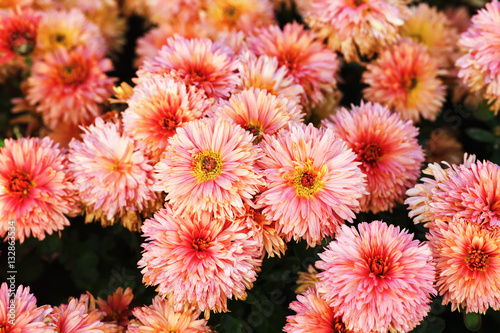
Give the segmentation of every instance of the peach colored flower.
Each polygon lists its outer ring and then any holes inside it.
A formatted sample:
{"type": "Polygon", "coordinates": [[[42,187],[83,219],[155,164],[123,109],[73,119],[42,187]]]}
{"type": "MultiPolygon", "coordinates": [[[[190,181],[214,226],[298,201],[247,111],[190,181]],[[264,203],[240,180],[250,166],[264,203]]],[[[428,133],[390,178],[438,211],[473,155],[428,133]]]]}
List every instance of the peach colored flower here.
{"type": "Polygon", "coordinates": [[[126,288],[124,292],[123,287],[119,287],[113,294],[108,296],[106,301],[98,297],[96,303],[101,311],[105,312],[105,316],[103,320],[106,322],[112,322],[122,327],[126,327],[129,322],[129,317],[131,314],[130,304],[134,297],[133,293],[131,288],[126,288]]]}

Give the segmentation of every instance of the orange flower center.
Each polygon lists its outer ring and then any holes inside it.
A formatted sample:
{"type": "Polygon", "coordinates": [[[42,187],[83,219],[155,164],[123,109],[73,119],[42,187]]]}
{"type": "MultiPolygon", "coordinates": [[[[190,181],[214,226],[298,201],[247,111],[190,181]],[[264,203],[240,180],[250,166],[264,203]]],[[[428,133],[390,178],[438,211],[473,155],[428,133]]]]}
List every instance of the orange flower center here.
{"type": "Polygon", "coordinates": [[[333,328],[333,333],[346,333],[348,332],[343,322],[342,321],[341,317],[336,317],[335,319],[334,317],[333,328]]]}
{"type": "Polygon", "coordinates": [[[353,2],[353,6],[356,7],[358,7],[362,5],[362,3],[363,5],[365,1],[363,0],[354,0],[353,2]]]}
{"type": "Polygon", "coordinates": [[[193,247],[197,252],[201,252],[204,251],[209,248],[211,244],[210,240],[207,240],[202,238],[198,238],[192,241],[194,242],[192,243],[193,247]]]}
{"type": "Polygon", "coordinates": [[[221,154],[217,152],[210,150],[206,150],[195,155],[193,163],[193,172],[198,181],[203,182],[210,180],[216,179],[222,172],[223,163],[221,154]]]}
{"type": "Polygon", "coordinates": [[[0,333],[9,333],[11,330],[11,324],[10,324],[6,322],[1,324],[0,325],[0,333]]]}
{"type": "Polygon", "coordinates": [[[357,153],[360,158],[362,162],[372,165],[377,163],[379,160],[382,154],[382,150],[379,146],[372,144],[366,144],[359,149],[357,153]]]}
{"type": "Polygon", "coordinates": [[[253,144],[258,144],[262,141],[262,137],[261,134],[263,131],[263,130],[262,126],[258,125],[250,124],[246,124],[242,126],[245,130],[249,131],[250,133],[254,135],[254,136],[253,144]]]}
{"type": "Polygon", "coordinates": [[[467,256],[465,260],[468,269],[472,271],[478,271],[476,270],[482,271],[484,272],[487,268],[488,266],[489,256],[481,250],[475,249],[473,249],[469,251],[467,256]]]}
{"type": "Polygon", "coordinates": [[[85,82],[89,74],[89,70],[87,61],[82,55],[78,54],[73,54],[70,59],[67,65],[63,65],[59,67],[58,73],[61,80],[64,85],[71,86],[75,87],[80,85],[85,82]]]}
{"type": "Polygon", "coordinates": [[[307,171],[303,173],[303,175],[301,180],[302,186],[311,188],[312,187],[313,187],[315,183],[316,175],[311,172],[307,171]]]}
{"type": "Polygon", "coordinates": [[[371,272],[375,274],[377,276],[381,276],[387,273],[387,272],[389,268],[389,263],[387,258],[381,255],[375,255],[371,257],[369,257],[367,261],[371,272]]]}
{"type": "Polygon", "coordinates": [[[402,82],[402,86],[403,90],[407,92],[407,93],[411,92],[414,88],[416,88],[418,82],[416,76],[413,74],[411,74],[407,77],[403,78],[402,82]]]}
{"type": "Polygon", "coordinates": [[[31,175],[30,175],[25,172],[18,170],[11,172],[11,176],[9,188],[10,192],[18,196],[24,197],[24,198],[28,197],[31,188],[35,187],[34,186],[31,175]]]}
{"type": "Polygon", "coordinates": [[[159,122],[160,126],[167,131],[173,131],[177,127],[177,123],[175,118],[171,116],[167,116],[160,119],[159,122]]]}
{"type": "Polygon", "coordinates": [[[31,53],[35,47],[36,36],[29,31],[18,30],[11,33],[8,38],[9,44],[12,52],[23,56],[27,55],[31,53]]]}

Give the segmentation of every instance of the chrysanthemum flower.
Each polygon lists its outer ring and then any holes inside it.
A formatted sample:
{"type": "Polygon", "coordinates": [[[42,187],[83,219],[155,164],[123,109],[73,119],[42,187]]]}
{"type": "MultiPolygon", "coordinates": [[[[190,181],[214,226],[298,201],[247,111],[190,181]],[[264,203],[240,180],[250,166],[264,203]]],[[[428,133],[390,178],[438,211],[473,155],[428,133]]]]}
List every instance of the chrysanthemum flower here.
{"type": "Polygon", "coordinates": [[[458,141],[454,133],[450,129],[444,128],[438,128],[432,131],[426,145],[426,154],[425,152],[426,162],[437,163],[444,161],[453,164],[460,164],[464,155],[463,145],[458,141]]]}
{"type": "Polygon", "coordinates": [[[351,330],[365,332],[409,332],[425,317],[430,309],[430,296],[437,294],[433,286],[435,271],[432,261],[431,251],[427,244],[422,244],[406,231],[380,221],[364,222],[358,225],[359,232],[353,227],[342,226],[335,241],[332,241],[324,252],[319,254],[321,260],[316,262],[316,267],[325,271],[318,274],[320,281],[316,285],[319,292],[331,307],[337,308],[337,313],[341,316],[346,327],[351,330]]]}
{"type": "Polygon", "coordinates": [[[232,95],[228,100],[220,100],[213,108],[209,110],[208,115],[218,118],[231,119],[235,124],[239,125],[254,135],[253,143],[258,145],[262,140],[262,134],[273,135],[281,129],[288,128],[288,122],[301,122],[304,116],[299,107],[294,101],[286,99],[282,96],[277,97],[264,90],[255,89],[251,88],[232,95]]]}
{"type": "Polygon", "coordinates": [[[74,8],[70,10],[52,10],[44,12],[38,28],[35,53],[39,55],[53,52],[61,48],[71,51],[79,47],[89,47],[102,56],[106,51],[106,44],[97,25],[91,23],[79,9],[74,8]]]}
{"type": "Polygon", "coordinates": [[[335,50],[342,52],[347,62],[358,61],[360,57],[370,57],[384,47],[396,41],[399,37],[398,28],[402,25],[407,14],[406,0],[362,0],[358,1],[348,0],[338,0],[334,1],[322,0],[315,0],[308,8],[305,19],[308,24],[323,37],[329,37],[328,43],[335,50]]]}
{"type": "Polygon", "coordinates": [[[30,293],[30,288],[19,285],[17,291],[13,290],[9,290],[9,286],[7,282],[3,282],[0,288],[0,329],[2,333],[23,333],[27,332],[34,333],[47,333],[51,332],[46,327],[44,321],[46,317],[52,310],[51,306],[37,307],[36,304],[36,299],[34,295],[30,293]],[[14,312],[10,310],[11,301],[10,293],[15,293],[14,300],[14,312]]]}
{"type": "Polygon", "coordinates": [[[83,141],[73,140],[69,145],[69,168],[74,178],[74,183],[78,189],[81,202],[86,206],[87,217],[86,221],[100,220],[103,226],[115,224],[118,219],[122,219],[122,224],[131,230],[138,230],[141,222],[140,213],[146,212],[151,209],[156,196],[151,187],[153,183],[153,169],[148,160],[132,139],[122,132],[119,124],[110,122],[105,123],[101,118],[97,118],[94,125],[85,128],[81,137],[83,141]]]}
{"type": "Polygon", "coordinates": [[[206,320],[199,318],[201,311],[193,307],[186,306],[180,311],[176,312],[166,299],[156,296],[152,301],[152,305],[148,307],[146,306],[134,309],[133,314],[137,319],[138,323],[133,323],[128,326],[127,333],[163,332],[166,330],[170,332],[200,333],[211,332],[206,320]]]}
{"type": "Polygon", "coordinates": [[[0,29],[2,32],[0,36],[0,65],[4,65],[8,61],[12,59],[16,56],[28,56],[35,48],[38,26],[41,16],[37,13],[29,9],[25,10],[19,10],[4,12],[0,14],[0,29]]]}
{"type": "Polygon", "coordinates": [[[427,236],[436,262],[437,289],[443,297],[443,304],[451,303],[452,311],[461,308],[467,312],[474,312],[485,313],[490,307],[495,310],[500,309],[500,234],[498,229],[491,231],[474,223],[470,223],[463,219],[454,219],[450,222],[437,219],[432,225],[427,236]]]}
{"type": "Polygon", "coordinates": [[[274,12],[272,3],[268,0],[209,0],[206,6],[206,21],[215,29],[219,31],[240,30],[249,33],[255,28],[269,25],[274,23],[274,12]]]}
{"type": "Polygon", "coordinates": [[[122,327],[126,327],[129,322],[129,316],[131,315],[131,311],[129,307],[132,301],[134,296],[131,288],[126,288],[124,292],[123,287],[119,287],[113,294],[107,297],[107,300],[105,300],[98,298],[96,302],[97,305],[101,311],[105,312],[104,322],[113,322],[122,327]]]}
{"type": "Polygon", "coordinates": [[[307,272],[304,272],[300,271],[296,274],[298,274],[297,282],[296,282],[298,286],[295,290],[295,294],[300,294],[306,291],[310,288],[315,288],[316,282],[320,280],[317,276],[318,272],[314,267],[313,265],[309,265],[308,268],[307,272]]]}
{"type": "Polygon", "coordinates": [[[478,161],[467,166],[453,166],[448,173],[448,180],[438,184],[438,192],[432,197],[431,208],[431,212],[435,218],[440,218],[451,217],[462,218],[470,222],[485,226],[488,229],[500,227],[500,166],[489,161],[482,162],[478,161]]]}
{"type": "Polygon", "coordinates": [[[362,76],[362,81],[369,86],[362,91],[367,100],[388,106],[391,111],[400,113],[403,119],[418,122],[420,117],[430,120],[435,120],[436,116],[440,111],[445,99],[445,87],[438,77],[440,64],[430,56],[425,46],[403,38],[399,43],[384,50],[375,61],[367,65],[367,69],[362,76]]]}
{"type": "Polygon", "coordinates": [[[193,85],[204,90],[208,97],[219,98],[228,97],[230,91],[238,85],[240,80],[237,71],[239,61],[230,48],[218,43],[214,43],[208,39],[193,39],[189,40],[180,36],[176,36],[167,40],[165,44],[161,49],[156,57],[152,60],[146,60],[137,74],[140,80],[152,74],[160,74],[173,72],[181,78],[188,85],[193,85]]]}
{"type": "Polygon", "coordinates": [[[41,240],[45,238],[46,233],[50,234],[54,231],[61,230],[70,223],[65,215],[74,215],[78,212],[75,199],[76,192],[71,182],[71,178],[67,171],[67,160],[61,150],[48,138],[41,139],[35,138],[24,138],[16,140],[5,139],[5,147],[0,149],[0,236],[5,236],[10,225],[6,222],[10,219],[15,221],[16,237],[21,243],[31,234],[41,240]]]}
{"type": "Polygon", "coordinates": [[[102,106],[113,93],[114,78],[109,77],[104,73],[113,69],[111,61],[96,54],[91,48],[80,48],[70,52],[64,49],[60,49],[35,60],[32,69],[32,73],[28,80],[28,90],[26,98],[32,105],[36,105],[36,110],[41,113],[45,123],[53,130],[61,123],[76,124],[90,124],[101,112],[102,106]]]}
{"type": "Polygon", "coordinates": [[[164,191],[168,193],[166,199],[177,213],[190,212],[208,211],[220,215],[233,217],[245,212],[244,203],[253,206],[251,200],[263,184],[262,180],[254,163],[260,154],[260,150],[252,145],[254,136],[239,126],[223,119],[207,118],[191,121],[183,127],[178,128],[176,134],[170,138],[169,143],[161,161],[155,167],[157,181],[153,188],[158,191],[164,191]]]}
{"type": "Polygon", "coordinates": [[[158,25],[176,23],[177,21],[181,21],[193,23],[197,23],[200,19],[200,15],[205,8],[207,1],[205,0],[170,0],[166,1],[160,0],[142,0],[141,2],[145,8],[146,12],[145,15],[148,20],[158,25]]]}
{"type": "Polygon", "coordinates": [[[268,92],[276,96],[282,95],[288,99],[300,103],[300,96],[304,91],[301,85],[294,83],[294,78],[289,74],[288,69],[284,66],[279,66],[277,58],[263,55],[258,57],[248,51],[240,55],[241,62],[239,67],[239,71],[241,76],[241,86],[237,88],[246,89],[257,88],[268,92]]]}
{"type": "Polygon", "coordinates": [[[183,126],[191,120],[201,118],[212,102],[206,98],[204,93],[193,86],[187,88],[183,81],[166,76],[155,75],[135,86],[132,97],[127,101],[128,107],[123,113],[124,130],[135,139],[139,148],[152,155],[156,161],[167,146],[168,138],[175,134],[176,128],[183,126]]]}
{"type": "Polygon", "coordinates": [[[500,35],[497,33],[500,26],[500,4],[498,0],[494,0],[486,5],[486,8],[479,10],[477,14],[472,17],[472,24],[466,32],[462,34],[458,44],[469,52],[457,60],[456,66],[460,68],[458,75],[469,87],[473,91],[482,91],[485,98],[492,104],[491,109],[497,113],[500,108],[500,60],[498,56],[500,45],[500,35]]]}
{"type": "Polygon", "coordinates": [[[302,95],[303,102],[310,102],[317,105],[322,102],[324,94],[331,93],[336,85],[336,80],[335,76],[339,66],[339,62],[335,54],[324,46],[321,41],[316,39],[314,33],[308,30],[305,30],[303,26],[297,23],[288,24],[281,30],[278,25],[273,25],[266,28],[257,29],[253,36],[248,40],[250,49],[257,55],[266,55],[272,57],[276,57],[280,66],[285,66],[294,78],[295,83],[300,84],[305,91],[302,95]]]}
{"type": "Polygon", "coordinates": [[[359,209],[359,200],[365,193],[365,176],[358,167],[360,163],[355,161],[356,155],[349,149],[344,141],[336,137],[331,129],[317,129],[310,125],[290,123],[287,130],[282,130],[274,137],[264,135],[264,140],[260,145],[265,155],[257,163],[263,170],[267,187],[258,197],[257,203],[263,206],[263,212],[268,219],[276,221],[277,232],[283,235],[286,241],[304,239],[313,247],[326,236],[333,236],[338,228],[345,220],[352,221],[359,209]]]}
{"type": "MultiPolygon", "coordinates": [[[[449,180],[449,173],[453,168],[444,169],[437,163],[429,163],[427,168],[423,170],[423,174],[431,176],[433,178],[423,177],[420,179],[421,183],[416,184],[413,188],[409,189],[406,193],[408,197],[404,203],[409,205],[409,217],[414,219],[414,223],[427,223],[432,221],[435,219],[434,214],[431,210],[431,204],[433,197],[439,190],[439,184],[449,180]]],[[[475,162],[475,155],[470,155],[464,154],[464,162],[461,167],[469,168],[471,164],[475,162]]],[[[450,167],[449,163],[445,162],[446,165],[450,167]]]]}
{"type": "Polygon", "coordinates": [[[418,130],[411,121],[403,121],[398,114],[391,114],[387,108],[379,104],[363,103],[359,107],[353,105],[351,111],[343,108],[331,117],[331,121],[324,121],[323,125],[332,129],[336,135],[346,141],[348,145],[357,155],[357,160],[361,163],[360,167],[362,172],[367,175],[367,190],[370,194],[363,197],[360,201],[362,211],[370,210],[374,213],[390,209],[397,203],[402,203],[406,191],[409,187],[413,187],[420,173],[420,167],[424,159],[423,149],[419,145],[417,140],[418,130]]]}
{"type": "Polygon", "coordinates": [[[167,202],[164,209],[155,214],[153,219],[146,220],[142,228],[146,242],[142,245],[144,249],[139,265],[142,270],[143,282],[148,285],[158,285],[157,290],[161,296],[167,296],[175,311],[181,311],[187,303],[197,307],[201,310],[227,311],[227,298],[246,299],[246,289],[251,289],[260,266],[263,248],[252,235],[243,220],[219,218],[208,213],[176,215],[167,202]]]}
{"type": "Polygon", "coordinates": [[[454,63],[452,59],[459,37],[458,31],[447,17],[444,12],[440,12],[436,7],[431,7],[426,3],[420,3],[419,5],[410,7],[410,16],[406,19],[404,24],[400,29],[402,37],[408,37],[417,42],[424,44],[427,48],[432,58],[436,59],[440,67],[446,69],[453,67],[454,63]]]}
{"type": "Polygon", "coordinates": [[[324,333],[330,332],[339,333],[352,333],[352,331],[347,329],[339,316],[320,296],[315,288],[310,288],[300,295],[297,296],[297,300],[290,303],[290,308],[297,313],[287,317],[287,323],[282,331],[289,333],[307,333],[311,332],[324,333]]]}

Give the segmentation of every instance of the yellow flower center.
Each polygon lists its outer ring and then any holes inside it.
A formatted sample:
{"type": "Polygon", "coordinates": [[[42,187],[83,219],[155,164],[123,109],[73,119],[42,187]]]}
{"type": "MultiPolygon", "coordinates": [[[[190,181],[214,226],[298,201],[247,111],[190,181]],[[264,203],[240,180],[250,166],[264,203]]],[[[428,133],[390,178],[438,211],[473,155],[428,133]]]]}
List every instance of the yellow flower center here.
{"type": "Polygon", "coordinates": [[[253,145],[254,144],[259,144],[262,140],[263,127],[261,125],[249,123],[250,124],[244,124],[242,127],[249,132],[254,135],[253,145]]]}
{"type": "Polygon", "coordinates": [[[194,240],[192,244],[194,249],[198,252],[204,251],[208,248],[209,248],[211,244],[210,240],[207,240],[202,238],[198,238],[194,240]]]}
{"type": "Polygon", "coordinates": [[[292,184],[296,191],[297,196],[302,197],[311,197],[315,195],[323,186],[324,181],[321,181],[322,176],[326,171],[326,165],[318,172],[313,169],[310,161],[309,160],[304,168],[297,168],[292,180],[292,184]]]}
{"type": "Polygon", "coordinates": [[[216,179],[222,172],[223,163],[221,153],[210,150],[206,150],[195,155],[195,158],[193,164],[193,172],[195,176],[199,182],[203,182],[216,179]]]}
{"type": "Polygon", "coordinates": [[[484,252],[482,250],[474,249],[473,249],[468,252],[467,258],[466,256],[465,261],[468,269],[472,271],[486,271],[487,267],[488,267],[489,255],[484,252]]]}

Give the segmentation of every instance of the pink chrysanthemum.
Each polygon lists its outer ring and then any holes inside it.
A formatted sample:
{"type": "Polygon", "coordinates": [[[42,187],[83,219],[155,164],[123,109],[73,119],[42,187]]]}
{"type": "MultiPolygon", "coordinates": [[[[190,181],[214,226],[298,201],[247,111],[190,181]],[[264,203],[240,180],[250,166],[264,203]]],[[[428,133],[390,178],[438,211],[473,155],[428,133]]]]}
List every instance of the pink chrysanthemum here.
{"type": "Polygon", "coordinates": [[[27,56],[35,49],[38,26],[41,16],[30,9],[24,10],[16,9],[18,10],[4,12],[0,14],[0,29],[2,32],[0,36],[0,65],[4,65],[8,61],[12,59],[16,56],[27,56]]]}
{"type": "Polygon", "coordinates": [[[199,318],[201,311],[193,307],[186,306],[180,311],[176,312],[167,300],[157,295],[152,301],[152,305],[148,307],[144,306],[133,310],[133,314],[137,319],[138,323],[133,323],[128,326],[127,333],[166,332],[171,332],[194,333],[207,333],[211,331],[206,320],[199,318]]]}
{"type": "Polygon", "coordinates": [[[180,311],[188,303],[202,310],[227,311],[227,298],[246,299],[246,289],[251,289],[260,268],[263,248],[253,236],[243,220],[219,218],[205,212],[195,215],[175,215],[168,202],[163,209],[155,214],[153,219],[146,220],[142,228],[147,242],[142,245],[145,249],[139,264],[143,276],[143,282],[148,285],[158,285],[157,290],[162,296],[167,296],[176,311],[180,311]]]}
{"type": "Polygon", "coordinates": [[[364,222],[358,225],[359,232],[353,227],[342,226],[336,240],[331,242],[325,252],[319,254],[321,260],[316,262],[316,267],[325,270],[317,275],[320,280],[316,285],[319,292],[329,305],[337,309],[348,329],[364,332],[409,332],[425,317],[430,309],[430,296],[437,294],[433,286],[435,271],[432,261],[431,251],[427,244],[422,244],[406,231],[380,221],[364,222]]]}
{"type": "Polygon", "coordinates": [[[462,219],[454,219],[450,222],[438,219],[432,223],[427,237],[435,259],[437,274],[437,286],[439,294],[443,296],[443,304],[451,303],[452,311],[461,308],[465,308],[465,312],[474,312],[485,313],[490,307],[495,310],[500,309],[500,234],[498,229],[490,231],[483,227],[462,219]]]}
{"type": "Polygon", "coordinates": [[[258,166],[263,169],[267,187],[258,198],[257,203],[263,206],[263,212],[268,219],[276,221],[276,230],[283,235],[286,241],[304,239],[313,247],[326,236],[333,236],[339,225],[343,224],[345,220],[352,221],[359,209],[359,200],[365,193],[365,176],[357,166],[361,163],[355,162],[356,156],[347,146],[344,141],[336,137],[331,129],[317,129],[310,125],[290,123],[287,130],[282,130],[274,137],[264,135],[264,141],[260,144],[265,154],[258,162],[258,166]]]}
{"type": "Polygon", "coordinates": [[[321,36],[329,38],[328,43],[335,50],[342,52],[347,61],[359,61],[360,57],[370,57],[384,47],[396,41],[399,37],[398,28],[402,25],[407,14],[406,0],[337,0],[333,1],[325,0],[314,0],[308,8],[305,19],[314,30],[318,31],[321,36]]]}
{"type": "Polygon", "coordinates": [[[71,124],[90,124],[101,112],[102,106],[113,93],[114,79],[109,77],[104,73],[113,69],[110,59],[99,57],[92,49],[84,48],[69,52],[63,48],[35,60],[32,69],[32,73],[28,80],[28,91],[26,97],[30,104],[36,105],[36,110],[41,113],[45,123],[53,130],[62,123],[71,124]]]}
{"type": "Polygon", "coordinates": [[[403,121],[398,114],[391,114],[389,110],[379,104],[362,103],[359,107],[353,106],[350,112],[344,108],[331,117],[331,121],[324,121],[323,125],[333,129],[336,135],[346,141],[348,145],[357,155],[357,160],[361,163],[360,167],[363,173],[367,175],[367,190],[370,194],[360,199],[362,212],[370,210],[374,213],[391,209],[396,203],[402,203],[406,191],[409,187],[413,187],[420,173],[420,167],[424,159],[423,149],[419,145],[417,140],[418,130],[411,121],[403,121]]]}
{"type": "Polygon", "coordinates": [[[96,303],[100,310],[104,312],[105,316],[104,321],[108,322],[112,322],[122,327],[126,327],[129,323],[129,316],[131,315],[131,311],[129,307],[134,297],[133,293],[131,288],[126,288],[124,292],[123,287],[119,287],[112,295],[108,296],[106,301],[100,298],[96,299],[96,303]]]}
{"type": "Polygon", "coordinates": [[[264,90],[255,89],[251,88],[240,92],[231,96],[228,100],[221,100],[207,113],[211,116],[218,118],[231,119],[234,123],[239,125],[254,135],[253,143],[257,144],[261,142],[263,134],[273,135],[283,128],[287,128],[289,122],[302,122],[304,115],[296,103],[281,96],[277,97],[264,90]]]}
{"type": "Polygon", "coordinates": [[[94,219],[101,220],[102,225],[113,225],[118,219],[122,219],[123,225],[131,230],[138,230],[141,221],[140,214],[150,209],[156,197],[151,188],[153,181],[153,169],[148,160],[132,139],[122,132],[119,124],[110,122],[106,123],[100,118],[96,118],[95,124],[83,129],[82,141],[72,140],[69,145],[69,167],[74,177],[74,183],[78,188],[80,199],[86,207],[88,223],[94,219]]]}
{"type": "Polygon", "coordinates": [[[259,190],[263,182],[254,163],[260,154],[260,148],[252,146],[253,135],[237,125],[223,119],[207,118],[199,120],[195,120],[177,129],[177,133],[171,138],[161,161],[155,167],[157,181],[153,188],[158,191],[164,191],[168,193],[165,199],[171,203],[176,213],[208,211],[220,215],[233,217],[245,212],[244,203],[253,206],[251,199],[259,190]]]}
{"type": "Polygon", "coordinates": [[[240,55],[241,62],[239,68],[242,81],[240,86],[241,90],[245,89],[256,88],[264,90],[276,96],[282,95],[288,99],[300,103],[300,96],[304,91],[301,85],[294,83],[294,78],[289,74],[288,69],[284,66],[279,66],[277,58],[263,55],[258,57],[247,50],[240,55]]]}
{"type": "Polygon", "coordinates": [[[132,97],[127,101],[128,107],[123,114],[124,130],[136,140],[138,147],[153,155],[156,161],[166,147],[168,138],[175,134],[176,128],[183,126],[191,120],[201,118],[206,109],[213,103],[205,97],[205,93],[192,86],[187,88],[183,81],[166,76],[156,75],[144,80],[134,88],[132,97]]]}
{"type": "Polygon", "coordinates": [[[287,323],[282,331],[289,333],[307,333],[311,332],[320,333],[352,333],[352,331],[345,328],[344,324],[334,309],[329,306],[320,296],[315,288],[309,288],[307,291],[297,296],[297,300],[290,303],[290,308],[297,313],[295,315],[287,316],[287,323]]]}
{"type": "Polygon", "coordinates": [[[500,166],[489,161],[482,162],[478,161],[467,166],[455,166],[448,174],[448,180],[438,184],[439,191],[432,198],[431,207],[430,211],[434,216],[434,218],[462,218],[468,221],[482,225],[489,229],[500,227],[500,166]]]}
{"type": "Polygon", "coordinates": [[[230,91],[236,87],[239,83],[239,76],[237,72],[239,61],[230,48],[218,43],[214,43],[208,39],[193,39],[189,40],[178,35],[168,39],[157,55],[153,60],[146,60],[141,68],[138,72],[139,81],[152,74],[160,74],[173,72],[181,78],[188,85],[193,85],[204,90],[208,97],[219,98],[228,97],[230,91]]]}
{"type": "Polygon", "coordinates": [[[500,62],[498,55],[500,48],[500,35],[497,33],[500,28],[500,2],[494,0],[490,3],[487,3],[485,9],[479,10],[477,14],[472,17],[472,24],[466,32],[462,34],[458,44],[468,52],[456,61],[456,66],[460,68],[458,75],[469,87],[473,91],[482,91],[485,98],[492,104],[491,108],[497,114],[500,109],[500,62]]]}
{"type": "Polygon", "coordinates": [[[281,30],[276,24],[265,28],[258,29],[253,36],[248,40],[250,49],[257,55],[266,55],[272,57],[276,57],[280,66],[285,66],[294,78],[295,82],[303,87],[304,91],[302,95],[303,101],[317,105],[321,103],[325,94],[331,93],[336,85],[336,74],[339,67],[339,62],[335,54],[324,46],[321,41],[316,39],[314,33],[308,30],[305,30],[303,26],[297,23],[288,24],[281,30]]]}
{"type": "Polygon", "coordinates": [[[16,290],[10,290],[8,285],[5,281],[0,288],[0,331],[3,333],[47,333],[51,332],[46,327],[44,321],[46,317],[52,310],[51,306],[37,307],[36,304],[36,299],[34,295],[30,293],[29,287],[24,288],[21,284],[16,290]],[[12,298],[14,301],[14,309],[10,308],[12,298]],[[15,293],[15,297],[11,298],[9,293],[15,293]]]}
{"type": "Polygon", "coordinates": [[[45,238],[47,232],[50,236],[53,231],[61,230],[70,223],[65,215],[75,215],[78,210],[75,203],[76,192],[71,182],[71,178],[67,171],[67,161],[61,150],[48,138],[41,139],[35,138],[23,138],[17,140],[9,139],[5,140],[5,147],[0,149],[0,236],[5,236],[10,230],[8,220],[15,222],[15,238],[21,242],[31,234],[41,240],[45,238]]]}
{"type": "Polygon", "coordinates": [[[362,76],[362,81],[369,86],[363,90],[363,95],[367,100],[387,106],[391,111],[400,113],[403,119],[418,122],[420,117],[434,121],[445,100],[445,87],[438,77],[440,64],[430,56],[425,46],[404,38],[398,43],[384,50],[376,60],[367,65],[367,69],[362,76]]]}

